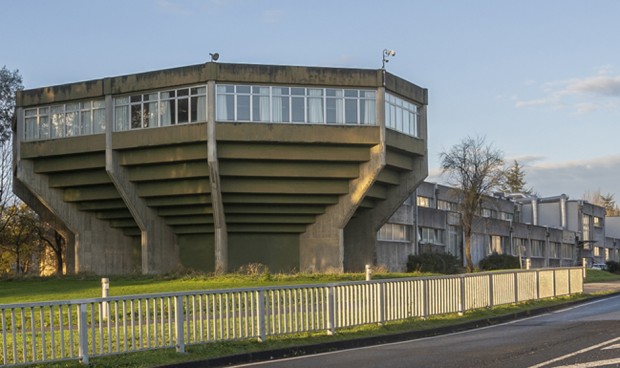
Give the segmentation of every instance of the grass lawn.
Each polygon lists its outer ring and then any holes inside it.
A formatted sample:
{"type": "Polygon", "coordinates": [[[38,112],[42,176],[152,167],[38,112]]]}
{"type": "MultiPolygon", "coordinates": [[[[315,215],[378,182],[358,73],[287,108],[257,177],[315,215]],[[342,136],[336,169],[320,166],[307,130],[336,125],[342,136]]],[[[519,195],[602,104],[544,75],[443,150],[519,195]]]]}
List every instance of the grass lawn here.
{"type": "MultiPolygon", "coordinates": [[[[308,284],[364,280],[365,274],[357,274],[279,274],[273,275],[267,274],[249,275],[231,274],[220,276],[214,276],[202,275],[169,277],[155,276],[122,276],[110,278],[110,285],[109,296],[117,296],[139,294],[164,293],[182,291],[254,287],[281,285],[308,284]]],[[[101,278],[95,277],[66,276],[68,277],[54,277],[11,279],[0,280],[0,304],[79,299],[101,297],[101,278]]],[[[413,273],[387,273],[373,275],[373,279],[410,277],[421,276],[429,276],[429,274],[413,273]]]]}
{"type": "Polygon", "coordinates": [[[591,269],[586,269],[586,276],[585,283],[605,282],[616,281],[620,281],[620,275],[611,273],[606,271],[591,269]]]}

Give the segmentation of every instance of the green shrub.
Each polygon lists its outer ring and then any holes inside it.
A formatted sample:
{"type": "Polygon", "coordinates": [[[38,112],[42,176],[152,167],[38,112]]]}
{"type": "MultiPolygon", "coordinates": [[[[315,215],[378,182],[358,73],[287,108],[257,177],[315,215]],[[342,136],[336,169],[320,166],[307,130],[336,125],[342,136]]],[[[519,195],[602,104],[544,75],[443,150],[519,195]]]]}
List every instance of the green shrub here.
{"type": "Polygon", "coordinates": [[[407,265],[407,272],[425,272],[447,274],[456,274],[462,272],[462,266],[460,260],[454,255],[446,253],[425,253],[417,255],[409,255],[407,265]]]}
{"type": "Polygon", "coordinates": [[[482,259],[479,263],[479,268],[484,271],[506,269],[516,269],[520,268],[519,258],[511,255],[494,253],[482,259]]]}
{"type": "Polygon", "coordinates": [[[607,271],[611,273],[618,274],[620,274],[620,263],[616,261],[611,261],[611,260],[606,262],[607,271]]]}

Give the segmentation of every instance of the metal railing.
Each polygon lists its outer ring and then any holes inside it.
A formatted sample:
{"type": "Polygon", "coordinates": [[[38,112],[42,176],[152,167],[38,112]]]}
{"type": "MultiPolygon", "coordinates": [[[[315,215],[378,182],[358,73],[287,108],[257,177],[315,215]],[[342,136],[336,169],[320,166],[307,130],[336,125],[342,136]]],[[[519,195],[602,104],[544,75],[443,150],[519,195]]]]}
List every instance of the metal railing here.
{"type": "Polygon", "coordinates": [[[264,341],[268,336],[317,331],[333,334],[336,330],[360,325],[451,313],[462,313],[469,310],[583,292],[582,268],[558,268],[537,270],[469,274],[450,276],[380,280],[326,284],[201,291],[127,296],[51,302],[0,305],[1,337],[0,363],[7,365],[27,364],[76,359],[88,364],[90,357],[161,348],[173,348],[182,353],[186,345],[210,342],[253,338],[264,341]]]}

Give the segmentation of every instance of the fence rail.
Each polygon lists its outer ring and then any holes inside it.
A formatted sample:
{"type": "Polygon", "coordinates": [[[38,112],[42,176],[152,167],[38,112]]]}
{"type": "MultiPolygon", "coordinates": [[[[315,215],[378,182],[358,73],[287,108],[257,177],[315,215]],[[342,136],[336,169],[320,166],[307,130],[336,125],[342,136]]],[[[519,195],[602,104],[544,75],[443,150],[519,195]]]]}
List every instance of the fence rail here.
{"type": "Polygon", "coordinates": [[[582,268],[559,268],[525,271],[497,272],[421,278],[394,279],[360,282],[185,292],[161,294],[151,294],[52,302],[0,305],[1,337],[1,362],[4,366],[77,359],[87,364],[90,357],[161,348],[173,348],[182,353],[186,345],[228,340],[255,339],[263,341],[269,336],[303,332],[322,331],[333,334],[335,330],[366,324],[381,323],[415,317],[425,318],[433,315],[464,312],[469,310],[544,298],[581,293],[583,289],[582,268]]]}

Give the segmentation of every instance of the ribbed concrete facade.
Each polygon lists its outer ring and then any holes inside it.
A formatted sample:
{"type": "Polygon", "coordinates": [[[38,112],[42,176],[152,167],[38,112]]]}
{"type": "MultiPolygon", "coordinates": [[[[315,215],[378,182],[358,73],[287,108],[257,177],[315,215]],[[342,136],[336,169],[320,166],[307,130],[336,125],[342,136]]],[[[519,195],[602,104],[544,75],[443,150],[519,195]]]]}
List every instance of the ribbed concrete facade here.
{"type": "Polygon", "coordinates": [[[427,175],[426,140],[426,90],[381,70],[371,70],[207,63],[200,65],[24,91],[17,95],[17,123],[15,131],[14,192],[61,231],[67,242],[67,269],[76,272],[91,272],[108,275],[132,272],[164,273],[179,269],[227,272],[249,263],[264,263],[273,271],[332,271],[359,270],[376,259],[376,232],[427,175]],[[294,121],[299,110],[304,112],[303,121],[294,121]],[[403,120],[403,110],[411,116],[403,120]]]}

